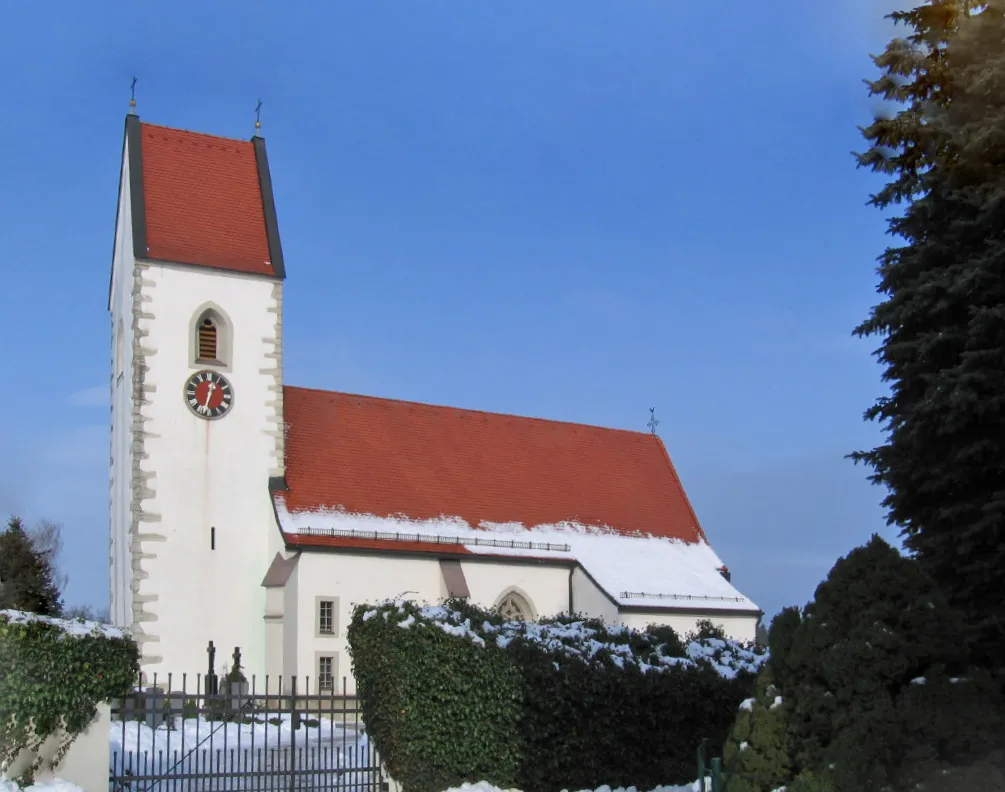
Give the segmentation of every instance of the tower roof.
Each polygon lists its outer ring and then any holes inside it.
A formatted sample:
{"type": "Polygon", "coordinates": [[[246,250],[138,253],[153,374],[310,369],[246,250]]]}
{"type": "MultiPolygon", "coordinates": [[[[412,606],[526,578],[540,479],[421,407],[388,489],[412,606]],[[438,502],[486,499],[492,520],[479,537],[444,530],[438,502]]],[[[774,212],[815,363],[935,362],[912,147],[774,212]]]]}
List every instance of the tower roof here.
{"type": "Polygon", "coordinates": [[[132,114],[126,119],[126,145],[128,150],[134,253],[136,259],[170,262],[282,278],[285,273],[264,139],[259,137],[245,141],[143,123],[132,114]]]}

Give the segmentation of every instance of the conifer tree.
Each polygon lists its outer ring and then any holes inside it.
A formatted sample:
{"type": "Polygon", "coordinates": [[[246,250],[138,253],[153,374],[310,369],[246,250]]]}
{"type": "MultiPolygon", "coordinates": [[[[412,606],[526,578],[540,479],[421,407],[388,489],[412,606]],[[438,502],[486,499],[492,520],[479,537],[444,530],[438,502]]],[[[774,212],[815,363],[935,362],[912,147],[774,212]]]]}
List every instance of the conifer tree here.
{"type": "Polygon", "coordinates": [[[723,750],[723,765],[725,777],[724,792],[762,792],[779,788],[792,778],[792,770],[784,708],[784,700],[774,682],[770,664],[765,664],[758,675],[755,688],[756,696],[743,702],[723,750]]]}
{"type": "Polygon", "coordinates": [[[855,333],[883,338],[877,354],[892,392],[869,408],[865,417],[881,422],[888,433],[884,445],[851,456],[873,467],[873,480],[889,489],[884,502],[890,521],[900,526],[906,544],[964,619],[975,660],[988,668],[1001,668],[1005,647],[1005,487],[1005,229],[1005,50],[1001,0],[986,3],[967,0],[932,0],[916,9],[891,15],[910,29],[909,37],[893,41],[875,61],[884,74],[869,85],[872,93],[899,105],[900,110],[863,130],[871,148],[859,157],[859,164],[890,176],[890,182],[870,200],[882,210],[904,201],[904,212],[889,221],[889,231],[899,239],[879,257],[880,292],[886,296],[855,333]]]}
{"type": "Polygon", "coordinates": [[[5,530],[0,535],[0,609],[13,609],[49,616],[60,616],[62,611],[62,604],[59,592],[54,580],[54,572],[47,558],[36,550],[20,519],[16,517],[10,517],[5,530]]]}
{"type": "Polygon", "coordinates": [[[987,755],[998,743],[1001,725],[996,693],[987,675],[970,669],[958,617],[946,603],[936,585],[913,559],[905,558],[876,535],[871,541],[838,561],[803,612],[785,652],[783,694],[793,763],[796,771],[814,774],[792,788],[832,788],[838,792],[857,792],[862,789],[913,790],[920,780],[987,755]]]}

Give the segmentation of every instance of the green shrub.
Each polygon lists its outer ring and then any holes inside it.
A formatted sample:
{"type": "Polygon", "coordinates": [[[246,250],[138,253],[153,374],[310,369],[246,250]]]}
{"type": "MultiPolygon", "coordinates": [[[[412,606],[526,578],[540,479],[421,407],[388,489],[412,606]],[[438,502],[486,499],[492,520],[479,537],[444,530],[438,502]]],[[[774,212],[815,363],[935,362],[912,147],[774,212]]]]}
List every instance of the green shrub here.
{"type": "Polygon", "coordinates": [[[776,631],[773,624],[771,666],[785,698],[794,763],[798,770],[814,773],[818,783],[830,783],[837,792],[857,792],[862,789],[914,789],[921,779],[988,754],[1000,734],[999,704],[994,685],[985,675],[967,671],[967,654],[959,619],[917,564],[874,535],[871,541],[837,562],[799,618],[788,613],[776,631]]]}
{"type": "Polygon", "coordinates": [[[514,787],[524,749],[519,726],[522,701],[520,680],[516,667],[495,643],[480,647],[471,641],[431,626],[415,604],[404,602],[375,609],[357,607],[347,634],[364,722],[390,774],[409,792],[439,792],[466,781],[490,780],[502,788],[514,787]]]}
{"type": "Polygon", "coordinates": [[[435,792],[468,781],[486,780],[500,787],[516,787],[529,792],[551,792],[564,788],[593,788],[605,784],[645,788],[693,779],[695,735],[702,735],[721,745],[739,702],[747,695],[762,656],[750,649],[700,631],[686,647],[667,626],[639,632],[573,616],[553,618],[538,624],[511,622],[464,602],[426,609],[405,601],[355,609],[348,638],[365,723],[392,776],[409,792],[435,792]]]}
{"type": "Polygon", "coordinates": [[[742,703],[723,750],[723,767],[725,775],[724,792],[763,792],[781,787],[792,778],[792,767],[785,716],[785,702],[774,682],[770,664],[765,664],[756,680],[756,696],[742,703]]]}
{"type": "MultiPolygon", "coordinates": [[[[138,650],[134,641],[118,632],[92,623],[55,619],[12,611],[0,613],[0,709],[6,718],[0,725],[0,766],[8,764],[23,748],[35,749],[62,724],[69,739],[62,744],[55,758],[58,764],[74,737],[89,726],[95,715],[97,703],[127,694],[138,672],[138,650]],[[34,735],[29,730],[32,722],[34,735]]],[[[33,767],[20,781],[30,781],[33,767]]]]}

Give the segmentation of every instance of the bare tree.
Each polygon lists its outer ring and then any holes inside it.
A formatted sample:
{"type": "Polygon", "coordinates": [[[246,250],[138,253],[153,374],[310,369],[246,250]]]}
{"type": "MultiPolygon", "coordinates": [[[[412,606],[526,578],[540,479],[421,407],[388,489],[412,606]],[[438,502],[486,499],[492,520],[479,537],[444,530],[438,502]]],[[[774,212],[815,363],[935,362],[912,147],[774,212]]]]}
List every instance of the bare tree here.
{"type": "Polygon", "coordinates": [[[34,527],[27,532],[35,551],[40,554],[49,565],[52,572],[53,581],[60,593],[64,593],[69,580],[68,576],[59,570],[59,558],[63,547],[62,536],[62,524],[44,519],[36,523],[34,527]]]}
{"type": "Polygon", "coordinates": [[[92,621],[104,623],[110,623],[110,614],[108,608],[102,611],[98,611],[87,605],[75,605],[64,608],[63,614],[63,618],[70,619],[82,619],[86,621],[92,621]]]}

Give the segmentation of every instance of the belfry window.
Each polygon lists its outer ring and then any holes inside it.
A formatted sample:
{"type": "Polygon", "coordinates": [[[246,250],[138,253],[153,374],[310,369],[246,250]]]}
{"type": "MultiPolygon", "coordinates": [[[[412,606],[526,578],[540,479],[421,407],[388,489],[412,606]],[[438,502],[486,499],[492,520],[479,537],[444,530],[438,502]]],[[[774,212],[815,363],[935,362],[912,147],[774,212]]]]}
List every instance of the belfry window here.
{"type": "Polygon", "coordinates": [[[189,330],[190,364],[196,367],[206,365],[226,368],[232,365],[233,343],[233,327],[225,313],[216,304],[206,303],[192,314],[189,330]]]}
{"type": "Polygon", "coordinates": [[[198,329],[198,360],[208,362],[219,361],[218,347],[219,337],[217,324],[211,316],[205,316],[199,324],[198,329]]]}

